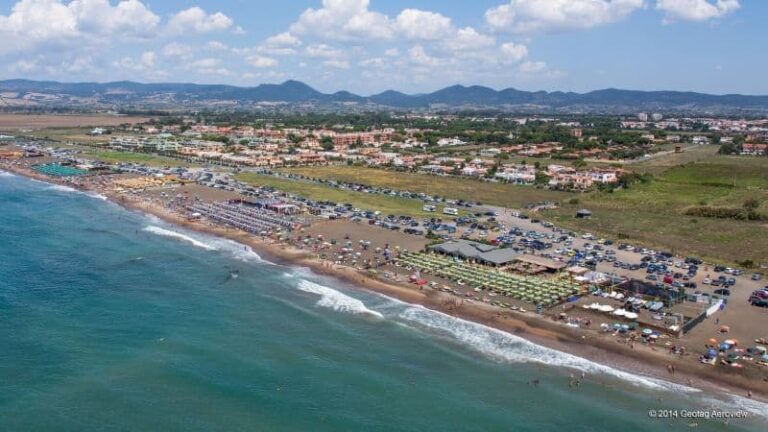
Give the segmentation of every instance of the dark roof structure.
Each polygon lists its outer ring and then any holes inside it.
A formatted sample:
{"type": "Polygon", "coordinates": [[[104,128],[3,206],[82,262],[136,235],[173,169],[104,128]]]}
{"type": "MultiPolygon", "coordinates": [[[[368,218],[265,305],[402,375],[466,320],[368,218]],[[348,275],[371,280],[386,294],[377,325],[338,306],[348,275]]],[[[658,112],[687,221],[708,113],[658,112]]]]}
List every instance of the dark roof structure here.
{"type": "Polygon", "coordinates": [[[472,259],[484,263],[497,266],[505,265],[514,261],[519,254],[512,249],[500,248],[494,246],[467,240],[457,240],[436,245],[431,248],[439,253],[458,257],[464,259],[472,259]]]}

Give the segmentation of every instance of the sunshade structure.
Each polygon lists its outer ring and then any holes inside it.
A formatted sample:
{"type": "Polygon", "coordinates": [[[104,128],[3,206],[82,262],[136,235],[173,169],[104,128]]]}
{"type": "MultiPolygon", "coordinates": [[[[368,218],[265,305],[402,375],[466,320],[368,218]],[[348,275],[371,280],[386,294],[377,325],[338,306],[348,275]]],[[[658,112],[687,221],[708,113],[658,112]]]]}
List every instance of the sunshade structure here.
{"type": "Polygon", "coordinates": [[[438,255],[421,253],[402,253],[398,260],[402,265],[416,269],[423,273],[430,273],[440,277],[454,281],[461,281],[471,287],[487,290],[532,304],[550,307],[561,303],[570,297],[580,293],[580,286],[563,279],[547,279],[522,277],[476,265],[457,262],[453,259],[438,255]]]}

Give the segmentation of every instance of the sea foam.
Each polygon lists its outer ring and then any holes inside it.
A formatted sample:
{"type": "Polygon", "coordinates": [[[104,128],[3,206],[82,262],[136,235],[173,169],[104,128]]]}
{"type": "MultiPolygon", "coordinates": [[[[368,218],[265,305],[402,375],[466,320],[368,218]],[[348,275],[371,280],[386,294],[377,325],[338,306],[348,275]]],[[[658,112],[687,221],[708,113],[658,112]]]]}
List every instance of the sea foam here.
{"type": "Polygon", "coordinates": [[[46,190],[47,190],[66,193],[81,193],[81,192],[74,188],[62,185],[56,184],[54,184],[47,187],[46,186],[46,190]]]}
{"type": "Polygon", "coordinates": [[[152,225],[143,228],[144,231],[152,233],[161,236],[177,239],[191,244],[194,246],[207,250],[218,250],[213,246],[207,244],[188,235],[167,229],[152,225]]]}
{"type": "MultiPolygon", "coordinates": [[[[264,259],[249,246],[228,239],[202,234],[181,232],[155,225],[149,225],[142,230],[165,237],[174,238],[191,244],[194,246],[211,251],[221,251],[230,253],[236,259],[246,262],[274,264],[264,259]]],[[[156,216],[153,220],[162,223],[156,216]]]]}
{"type": "Polygon", "coordinates": [[[583,358],[538,345],[523,338],[499,330],[451,316],[416,305],[408,307],[397,316],[401,319],[441,334],[446,334],[461,343],[477,351],[497,360],[515,363],[541,363],[549,366],[570,368],[588,373],[597,373],[609,375],[637,386],[645,387],[650,389],[691,393],[700,390],[653,378],[637,375],[602,365],[583,358]]]}
{"type": "Polygon", "coordinates": [[[357,314],[368,314],[379,318],[383,318],[382,314],[376,311],[367,308],[363,302],[334,289],[306,280],[301,280],[298,284],[297,288],[302,291],[321,296],[317,303],[318,306],[330,308],[336,311],[357,314]]]}
{"type": "Polygon", "coordinates": [[[68,193],[81,194],[87,196],[91,198],[98,199],[103,201],[107,201],[108,199],[107,197],[101,194],[93,192],[86,192],[64,185],[52,184],[48,186],[47,185],[46,190],[64,193],[68,193]]]}

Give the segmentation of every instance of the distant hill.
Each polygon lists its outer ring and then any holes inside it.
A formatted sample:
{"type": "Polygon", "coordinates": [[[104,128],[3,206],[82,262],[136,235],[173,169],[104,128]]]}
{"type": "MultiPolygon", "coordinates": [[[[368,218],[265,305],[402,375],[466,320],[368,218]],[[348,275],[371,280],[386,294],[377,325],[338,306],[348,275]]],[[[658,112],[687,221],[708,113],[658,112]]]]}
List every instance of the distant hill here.
{"type": "Polygon", "coordinates": [[[260,104],[304,104],[318,107],[351,106],[363,109],[380,108],[405,109],[499,109],[509,111],[573,113],[620,113],[644,111],[706,113],[768,113],[768,96],[728,95],[717,95],[689,92],[665,91],[640,91],[613,89],[596,90],[588,93],[525,91],[510,88],[497,91],[488,87],[455,85],[431,93],[411,95],[392,90],[369,96],[361,96],[345,91],[327,94],[318,91],[302,82],[290,80],[280,84],[264,84],[254,87],[241,87],[226,85],[209,85],[182,83],[141,83],[126,81],[103,83],[68,83],[13,79],[0,82],[0,101],[15,101],[14,106],[24,103],[30,106],[88,106],[176,108],[213,106],[250,107],[260,104]]]}

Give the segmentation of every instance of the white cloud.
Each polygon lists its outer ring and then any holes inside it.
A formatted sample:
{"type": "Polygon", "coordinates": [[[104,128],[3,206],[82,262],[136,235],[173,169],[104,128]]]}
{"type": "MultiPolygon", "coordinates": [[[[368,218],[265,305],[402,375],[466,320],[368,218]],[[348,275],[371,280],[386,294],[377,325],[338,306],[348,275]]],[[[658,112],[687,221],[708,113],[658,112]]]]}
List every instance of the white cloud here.
{"type": "Polygon", "coordinates": [[[456,31],[455,35],[446,41],[446,46],[453,50],[478,50],[490,47],[495,45],[497,41],[493,37],[479,33],[471,27],[466,27],[456,31]]]}
{"type": "Polygon", "coordinates": [[[203,68],[208,69],[213,68],[220,64],[221,60],[214,58],[205,58],[192,61],[188,66],[192,68],[203,69],[203,68]]]}
{"type": "Polygon", "coordinates": [[[545,71],[547,67],[546,63],[541,61],[526,61],[519,66],[518,69],[521,73],[527,74],[531,74],[538,73],[545,71]]]}
{"type": "Polygon", "coordinates": [[[314,44],[306,47],[305,51],[304,51],[307,56],[315,58],[327,58],[329,59],[342,57],[343,53],[342,51],[324,44],[314,44]]]}
{"type": "Polygon", "coordinates": [[[35,71],[39,68],[37,62],[30,60],[25,60],[23,59],[18,61],[11,65],[7,68],[9,72],[14,72],[12,73],[18,72],[27,73],[35,71]]]}
{"type": "Polygon", "coordinates": [[[397,17],[395,23],[396,29],[409,39],[434,40],[446,37],[452,30],[452,24],[450,19],[438,13],[413,9],[404,9],[397,17]]]}
{"type": "Polygon", "coordinates": [[[199,7],[195,6],[179,12],[172,16],[168,23],[168,30],[171,34],[202,33],[225,30],[233,26],[233,20],[220,12],[209,14],[199,7]]]}
{"type": "Polygon", "coordinates": [[[644,0],[511,0],[507,3],[487,10],[485,14],[486,21],[493,30],[520,33],[548,32],[586,29],[618,21],[644,6],[644,0]]]}
{"type": "Polygon", "coordinates": [[[156,60],[156,54],[152,51],[148,51],[141,54],[141,56],[137,59],[132,58],[127,56],[113,62],[113,66],[119,69],[130,70],[136,72],[147,72],[154,68],[156,60]]]}
{"type": "Polygon", "coordinates": [[[247,58],[247,63],[254,67],[261,69],[266,68],[270,68],[274,67],[278,65],[278,61],[272,58],[267,57],[258,55],[254,55],[247,58]]]}
{"type": "Polygon", "coordinates": [[[320,36],[331,39],[349,40],[364,39],[386,39],[391,37],[391,24],[386,16],[377,12],[373,12],[368,9],[369,0],[323,0],[321,9],[307,8],[290,28],[291,33],[302,35],[309,35],[320,36]]]}
{"type": "Polygon", "coordinates": [[[152,68],[155,66],[156,58],[156,53],[152,51],[147,51],[142,54],[141,59],[141,64],[146,68],[152,68]]]}
{"type": "Polygon", "coordinates": [[[288,46],[295,47],[301,45],[300,39],[293,35],[289,32],[284,32],[273,36],[266,39],[264,44],[268,46],[277,47],[284,47],[288,46]]]}
{"type": "Polygon", "coordinates": [[[170,58],[188,59],[193,56],[193,49],[189,45],[183,44],[176,42],[172,42],[165,45],[162,51],[163,56],[170,58]]]}
{"type": "Polygon", "coordinates": [[[385,51],[385,55],[389,57],[395,57],[400,55],[400,53],[398,49],[396,48],[390,48],[385,51]]]}
{"type": "Polygon", "coordinates": [[[408,50],[408,57],[411,63],[417,66],[428,67],[432,67],[439,66],[442,62],[439,58],[431,56],[425,51],[424,47],[420,45],[417,45],[408,50]]]}
{"type": "Polygon", "coordinates": [[[76,0],[69,3],[68,7],[73,13],[78,24],[78,29],[83,32],[100,34],[121,33],[144,37],[153,36],[161,20],[159,16],[150,11],[140,0],[124,0],[112,6],[108,0],[76,0]]]}
{"type": "Polygon", "coordinates": [[[345,60],[331,59],[332,60],[327,60],[323,62],[324,65],[330,67],[340,69],[347,69],[351,68],[349,62],[345,60]]]}
{"type": "Polygon", "coordinates": [[[41,47],[47,48],[65,46],[75,40],[81,39],[91,46],[105,37],[134,37],[143,38],[150,37],[156,33],[161,19],[149,10],[143,3],[137,0],[124,0],[113,6],[106,0],[75,0],[65,4],[60,0],[19,0],[12,8],[10,14],[6,16],[0,15],[0,40],[4,41],[0,46],[0,54],[10,52],[20,52],[41,47]]]}
{"type": "Polygon", "coordinates": [[[230,49],[229,46],[219,41],[208,41],[206,45],[208,48],[217,51],[227,51],[230,49]]]}
{"type": "Polygon", "coordinates": [[[502,61],[511,62],[517,62],[523,59],[528,55],[528,51],[526,46],[521,44],[516,44],[512,42],[501,44],[500,48],[502,55],[502,61]]]}
{"type": "Polygon", "coordinates": [[[665,12],[665,22],[681,20],[690,21],[704,21],[721,17],[725,15],[733,12],[740,8],[740,1],[734,0],[657,0],[656,5],[656,9],[665,12]]]}
{"type": "Polygon", "coordinates": [[[363,67],[376,67],[378,68],[383,67],[387,64],[386,60],[380,57],[373,57],[375,58],[371,58],[365,59],[359,62],[359,65],[363,67]]]}

